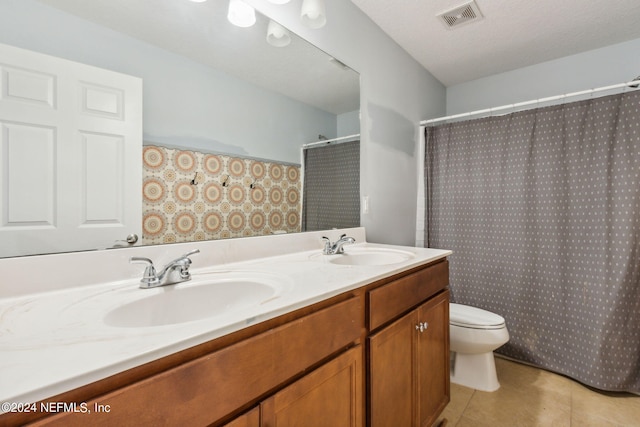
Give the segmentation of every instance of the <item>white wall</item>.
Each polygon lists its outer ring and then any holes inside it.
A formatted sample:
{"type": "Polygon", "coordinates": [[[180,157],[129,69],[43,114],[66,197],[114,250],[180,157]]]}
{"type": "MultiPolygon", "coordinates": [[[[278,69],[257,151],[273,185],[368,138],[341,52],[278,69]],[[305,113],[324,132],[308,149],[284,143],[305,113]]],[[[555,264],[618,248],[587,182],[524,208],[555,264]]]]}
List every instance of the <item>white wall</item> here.
{"type": "Polygon", "coordinates": [[[445,87],[394,42],[349,0],[326,0],[327,25],[321,29],[313,30],[304,27],[299,18],[301,0],[292,0],[289,4],[278,6],[263,0],[245,0],[259,10],[278,21],[312,43],[360,73],[361,81],[361,194],[369,197],[370,213],[361,215],[362,225],[366,227],[368,241],[414,246],[415,239],[419,121],[427,117],[434,117],[445,114],[445,87]]]}
{"type": "Polygon", "coordinates": [[[0,42],[143,78],[144,103],[143,122],[145,143],[157,143],[174,147],[185,147],[295,163],[299,163],[299,149],[302,144],[316,140],[319,133],[331,138],[336,136],[337,116],[258,87],[224,73],[139,40],[91,23],[32,0],[0,0],[0,42]]]}
{"type": "Polygon", "coordinates": [[[345,136],[352,135],[360,133],[360,110],[350,112],[341,114],[337,116],[337,135],[341,136],[345,136]]]}
{"type": "Polygon", "coordinates": [[[640,75],[640,39],[629,41],[534,65],[460,84],[447,88],[447,115],[462,113],[572,92],[630,81],[640,75]]]}

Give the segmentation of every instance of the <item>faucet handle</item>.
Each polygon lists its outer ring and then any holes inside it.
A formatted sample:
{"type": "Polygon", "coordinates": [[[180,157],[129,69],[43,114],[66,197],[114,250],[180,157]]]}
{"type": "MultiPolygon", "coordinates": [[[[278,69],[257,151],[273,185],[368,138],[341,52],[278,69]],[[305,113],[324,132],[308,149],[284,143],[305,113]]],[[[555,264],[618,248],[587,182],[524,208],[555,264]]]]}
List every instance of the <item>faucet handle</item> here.
{"type": "Polygon", "coordinates": [[[191,261],[188,257],[192,255],[200,252],[200,250],[199,249],[195,249],[184,254],[179,257],[168,263],[165,269],[169,266],[175,264],[180,263],[184,264],[185,259],[190,265],[191,261]]]}
{"type": "Polygon", "coordinates": [[[130,257],[129,262],[132,264],[137,263],[142,264],[146,264],[148,269],[149,268],[153,268],[153,263],[151,259],[144,257],[130,257]]]}
{"type": "Polygon", "coordinates": [[[147,265],[147,269],[155,269],[153,266],[153,261],[152,261],[148,258],[143,257],[139,256],[132,256],[129,260],[129,264],[145,264],[147,265]]]}
{"type": "Polygon", "coordinates": [[[323,254],[325,255],[327,255],[331,254],[331,242],[329,238],[323,235],[322,240],[324,243],[323,254]]]}
{"type": "Polygon", "coordinates": [[[192,263],[191,259],[188,257],[195,254],[200,253],[200,249],[191,250],[173,262],[180,265],[181,276],[186,280],[190,277],[189,268],[192,263]]]}
{"type": "Polygon", "coordinates": [[[195,249],[188,252],[181,257],[186,258],[190,256],[201,252],[200,251],[199,249],[195,249]]]}
{"type": "Polygon", "coordinates": [[[188,274],[188,269],[192,262],[189,256],[199,253],[200,253],[200,249],[196,249],[191,251],[190,251],[183,255],[175,261],[173,262],[181,263],[181,269],[183,274],[188,274]]]}
{"type": "Polygon", "coordinates": [[[128,260],[131,264],[138,263],[147,265],[145,269],[141,283],[151,285],[159,283],[159,280],[157,276],[155,268],[152,261],[148,258],[142,257],[132,257],[128,260]]]}

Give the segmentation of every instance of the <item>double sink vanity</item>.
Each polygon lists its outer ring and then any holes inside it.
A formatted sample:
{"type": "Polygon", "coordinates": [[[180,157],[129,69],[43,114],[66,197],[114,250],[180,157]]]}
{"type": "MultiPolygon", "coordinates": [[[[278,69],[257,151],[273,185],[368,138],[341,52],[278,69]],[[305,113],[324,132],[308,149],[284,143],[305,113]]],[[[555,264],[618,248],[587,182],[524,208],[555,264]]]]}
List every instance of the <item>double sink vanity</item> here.
{"type": "Polygon", "coordinates": [[[0,259],[0,270],[9,274],[0,301],[0,400],[0,425],[95,425],[338,426],[431,426],[449,400],[448,251],[367,243],[364,228],[56,255],[0,259]],[[159,266],[196,248],[200,252],[189,254],[191,280],[141,290],[144,266],[128,263],[131,257],[153,259],[159,266]],[[344,233],[356,242],[345,242],[344,253],[323,254],[323,236],[334,242],[344,233]]]}

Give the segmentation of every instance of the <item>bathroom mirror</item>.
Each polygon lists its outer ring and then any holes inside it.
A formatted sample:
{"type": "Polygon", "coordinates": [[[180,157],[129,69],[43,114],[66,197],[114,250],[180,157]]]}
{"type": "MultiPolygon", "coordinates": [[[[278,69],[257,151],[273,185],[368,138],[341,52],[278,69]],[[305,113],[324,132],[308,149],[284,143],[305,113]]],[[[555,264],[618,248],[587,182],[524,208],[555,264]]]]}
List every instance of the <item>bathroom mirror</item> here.
{"type": "MultiPolygon", "coordinates": [[[[292,181],[299,178],[301,145],[320,139],[320,135],[329,139],[359,133],[359,75],[343,63],[293,34],[287,46],[277,47],[267,43],[267,30],[271,23],[267,17],[256,12],[256,24],[249,28],[235,27],[227,19],[228,1],[212,0],[202,3],[180,0],[0,0],[1,43],[35,51],[143,78],[143,143],[145,147],[160,147],[172,155],[185,151],[198,153],[199,163],[208,155],[218,156],[227,165],[239,158],[248,169],[255,166],[257,173],[265,164],[292,181]]],[[[268,182],[241,177],[237,179],[248,196],[253,189],[268,182]]],[[[290,185],[274,196],[299,200],[290,185]]],[[[88,247],[79,239],[75,250],[89,250],[110,247],[109,241],[102,248],[88,247]]],[[[300,8],[300,2],[295,0],[281,7],[300,8]]],[[[231,203],[229,209],[246,210],[246,205],[236,206],[231,203]]],[[[230,234],[221,237],[238,237],[255,234],[230,234]]],[[[287,213],[283,212],[278,221],[287,221],[287,213]]],[[[275,232],[279,225],[274,224],[267,233],[275,232]]],[[[199,235],[193,240],[202,240],[208,236],[199,235]]],[[[268,221],[257,213],[255,219],[268,221]]],[[[150,243],[169,243],[171,239],[150,243]]],[[[201,179],[195,174],[189,179],[201,179]]]]}

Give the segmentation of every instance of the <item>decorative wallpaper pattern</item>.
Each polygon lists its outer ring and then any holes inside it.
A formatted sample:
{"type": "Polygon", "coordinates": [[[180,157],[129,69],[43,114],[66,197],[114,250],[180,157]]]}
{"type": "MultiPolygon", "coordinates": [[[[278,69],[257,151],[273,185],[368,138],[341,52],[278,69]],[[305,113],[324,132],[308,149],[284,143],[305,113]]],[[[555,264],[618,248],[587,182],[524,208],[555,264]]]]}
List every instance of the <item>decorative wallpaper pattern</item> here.
{"type": "Polygon", "coordinates": [[[143,244],[156,244],[254,236],[283,232],[300,232],[301,187],[300,167],[270,162],[152,146],[145,146],[143,152],[143,244]]]}

